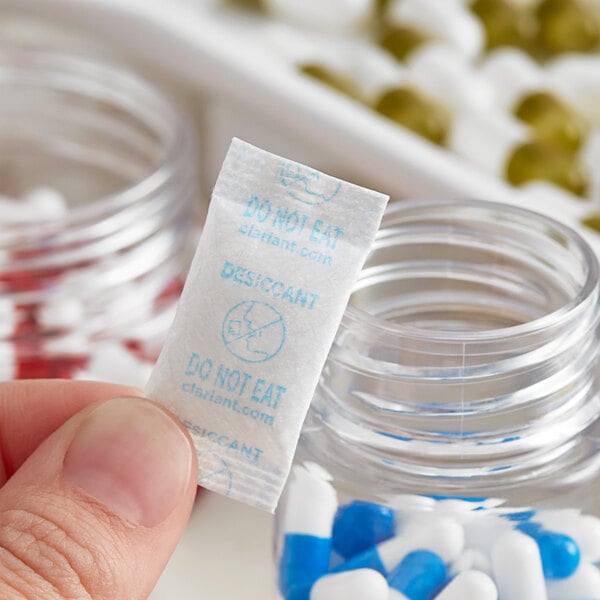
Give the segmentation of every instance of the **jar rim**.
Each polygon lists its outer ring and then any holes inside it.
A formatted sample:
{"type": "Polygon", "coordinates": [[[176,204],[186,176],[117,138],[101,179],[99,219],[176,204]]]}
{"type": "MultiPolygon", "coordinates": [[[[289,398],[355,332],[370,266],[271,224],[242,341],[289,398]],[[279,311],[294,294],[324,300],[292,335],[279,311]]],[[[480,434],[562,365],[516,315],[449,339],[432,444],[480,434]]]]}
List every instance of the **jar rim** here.
{"type": "MultiPolygon", "coordinates": [[[[79,86],[86,84],[93,85],[95,91],[101,91],[104,98],[116,100],[128,111],[135,109],[135,117],[143,116],[143,123],[148,126],[155,121],[155,114],[149,115],[149,111],[155,111],[168,126],[170,134],[164,146],[164,152],[160,162],[138,180],[115,191],[101,196],[86,204],[71,206],[68,213],[61,221],[61,227],[67,227],[123,209],[137,199],[141,199],[157,191],[171,176],[176,167],[189,153],[195,141],[187,117],[175,108],[167,94],[150,82],[135,73],[108,60],[91,56],[77,56],[63,50],[25,47],[0,50],[0,81],[7,81],[28,71],[43,73],[42,84],[57,75],[64,77],[63,81],[78,85],[77,92],[84,94],[79,86]]],[[[30,227],[37,229],[54,226],[52,222],[17,225],[22,232],[30,227]]],[[[153,134],[158,130],[153,128],[153,134]]]]}
{"type": "Polygon", "coordinates": [[[461,199],[444,199],[402,200],[389,204],[376,240],[386,231],[386,220],[397,218],[399,213],[435,213],[452,208],[486,210],[492,212],[508,213],[536,223],[559,236],[579,255],[586,268],[585,280],[574,297],[558,308],[538,318],[511,326],[482,330],[456,331],[439,331],[423,330],[413,326],[387,320],[349,303],[343,318],[346,324],[367,325],[370,329],[379,333],[394,335],[416,341],[436,341],[454,343],[471,343],[495,341],[534,335],[559,322],[567,320],[596,293],[596,303],[598,298],[600,266],[597,255],[587,241],[574,229],[540,213],[519,206],[481,199],[459,198],[461,199]]]}

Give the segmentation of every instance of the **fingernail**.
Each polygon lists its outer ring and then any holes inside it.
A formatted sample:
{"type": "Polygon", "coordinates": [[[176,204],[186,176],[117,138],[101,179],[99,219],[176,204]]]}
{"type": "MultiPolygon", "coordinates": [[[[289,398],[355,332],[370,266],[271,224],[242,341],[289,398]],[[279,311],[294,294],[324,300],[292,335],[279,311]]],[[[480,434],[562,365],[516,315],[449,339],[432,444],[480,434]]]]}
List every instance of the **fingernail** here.
{"type": "Polygon", "coordinates": [[[192,459],[190,444],[176,423],[162,410],[150,402],[139,398],[118,398],[103,403],[90,413],[80,426],[66,454],[63,465],[63,474],[65,482],[79,487],[87,494],[103,504],[112,512],[130,522],[148,527],[153,527],[166,519],[182,499],[190,479],[192,459]]]}

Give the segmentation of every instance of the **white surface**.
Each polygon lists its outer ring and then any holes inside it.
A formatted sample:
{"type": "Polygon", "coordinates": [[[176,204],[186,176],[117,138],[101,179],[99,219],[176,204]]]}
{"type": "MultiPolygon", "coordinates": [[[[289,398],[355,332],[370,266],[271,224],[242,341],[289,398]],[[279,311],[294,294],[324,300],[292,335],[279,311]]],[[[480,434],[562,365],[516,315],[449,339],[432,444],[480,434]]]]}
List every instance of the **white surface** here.
{"type": "Polygon", "coordinates": [[[160,600],[273,600],[277,598],[272,553],[272,515],[206,491],[202,490],[198,496],[190,522],[182,540],[149,600],[160,600]]]}

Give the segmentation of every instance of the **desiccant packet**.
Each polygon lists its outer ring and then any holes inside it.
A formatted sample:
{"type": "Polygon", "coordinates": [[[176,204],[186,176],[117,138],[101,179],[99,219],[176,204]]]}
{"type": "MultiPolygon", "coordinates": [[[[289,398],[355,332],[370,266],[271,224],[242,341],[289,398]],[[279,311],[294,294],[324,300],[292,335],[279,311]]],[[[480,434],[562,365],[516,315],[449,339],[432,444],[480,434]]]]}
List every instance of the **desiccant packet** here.
{"type": "Polygon", "coordinates": [[[198,485],[271,512],[274,510],[288,474],[303,421],[356,278],[376,234],[388,197],[340,180],[235,139],[229,149],[214,189],[206,221],[169,334],[144,393],[167,407],[182,419],[195,443],[199,464],[198,485]]]}

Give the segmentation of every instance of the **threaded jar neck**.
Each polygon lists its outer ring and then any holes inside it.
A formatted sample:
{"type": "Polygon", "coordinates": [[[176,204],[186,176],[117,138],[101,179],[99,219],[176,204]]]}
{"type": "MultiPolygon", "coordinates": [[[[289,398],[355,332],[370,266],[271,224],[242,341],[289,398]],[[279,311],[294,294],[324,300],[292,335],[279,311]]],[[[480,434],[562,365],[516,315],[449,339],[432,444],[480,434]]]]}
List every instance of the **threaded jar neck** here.
{"type": "Polygon", "coordinates": [[[189,258],[189,242],[197,190],[194,141],[189,123],[157,88],[129,72],[109,64],[57,52],[19,50],[0,53],[0,195],[19,198],[38,185],[58,190],[66,200],[69,212],[55,220],[0,224],[0,294],[18,307],[38,306],[54,299],[78,297],[88,313],[83,326],[90,335],[120,328],[147,316],[156,298],[175,276],[184,274],[189,258]]]}
{"type": "Polygon", "coordinates": [[[391,207],[356,286],[325,367],[305,429],[302,445],[325,457],[331,468],[375,486],[425,492],[472,491],[479,493],[522,486],[525,482],[554,480],[560,470],[588,472],[597,452],[599,403],[597,382],[599,301],[598,262],[592,250],[575,232],[541,215],[515,207],[477,201],[400,202],[391,207]]]}

